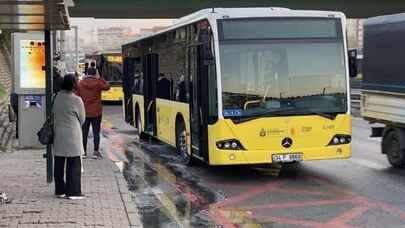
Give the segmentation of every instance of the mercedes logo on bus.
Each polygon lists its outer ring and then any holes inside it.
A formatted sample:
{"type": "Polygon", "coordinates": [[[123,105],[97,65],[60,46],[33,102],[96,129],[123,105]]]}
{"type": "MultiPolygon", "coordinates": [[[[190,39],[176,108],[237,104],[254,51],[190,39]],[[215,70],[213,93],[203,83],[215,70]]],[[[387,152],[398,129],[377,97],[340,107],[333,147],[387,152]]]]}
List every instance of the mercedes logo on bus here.
{"type": "Polygon", "coordinates": [[[283,139],[281,143],[281,145],[285,148],[290,148],[292,146],[293,142],[293,140],[291,138],[287,137],[283,139]]]}

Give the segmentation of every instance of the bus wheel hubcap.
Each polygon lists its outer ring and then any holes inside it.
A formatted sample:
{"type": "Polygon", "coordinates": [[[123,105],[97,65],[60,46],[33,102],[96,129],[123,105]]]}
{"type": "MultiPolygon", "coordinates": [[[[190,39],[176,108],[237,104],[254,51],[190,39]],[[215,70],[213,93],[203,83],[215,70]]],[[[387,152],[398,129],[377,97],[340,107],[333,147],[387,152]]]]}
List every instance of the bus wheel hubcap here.
{"type": "Polygon", "coordinates": [[[188,157],[187,149],[186,138],[186,134],[185,130],[184,130],[180,132],[178,140],[179,140],[179,151],[183,159],[187,159],[188,157]]]}

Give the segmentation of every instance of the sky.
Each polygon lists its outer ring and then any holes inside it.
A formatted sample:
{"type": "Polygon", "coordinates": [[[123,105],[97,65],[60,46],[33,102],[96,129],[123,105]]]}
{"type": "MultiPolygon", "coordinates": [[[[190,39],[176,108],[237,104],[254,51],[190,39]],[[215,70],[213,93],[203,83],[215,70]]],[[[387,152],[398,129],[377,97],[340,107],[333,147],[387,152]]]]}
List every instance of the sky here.
{"type": "MultiPolygon", "coordinates": [[[[168,26],[173,24],[175,20],[173,19],[106,19],[84,18],[71,18],[71,25],[78,26],[79,30],[79,37],[85,41],[85,43],[91,42],[90,34],[91,28],[97,29],[98,28],[121,27],[128,27],[132,28],[133,32],[138,33],[141,28],[150,28],[156,26],[168,26]]],[[[67,33],[73,35],[73,30],[67,33]]]]}
{"type": "Polygon", "coordinates": [[[139,28],[148,28],[156,26],[167,26],[173,24],[174,19],[104,19],[84,18],[71,18],[71,24],[74,25],[79,26],[79,29],[83,28],[87,28],[92,26],[98,28],[106,28],[115,26],[124,27],[131,27],[135,32],[139,32],[139,28]]]}

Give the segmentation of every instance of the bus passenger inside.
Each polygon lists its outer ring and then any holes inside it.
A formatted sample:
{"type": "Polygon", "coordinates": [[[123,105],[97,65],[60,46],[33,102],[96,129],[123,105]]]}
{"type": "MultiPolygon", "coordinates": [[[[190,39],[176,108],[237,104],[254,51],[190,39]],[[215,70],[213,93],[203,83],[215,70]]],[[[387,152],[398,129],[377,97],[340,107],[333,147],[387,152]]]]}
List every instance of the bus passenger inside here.
{"type": "Polygon", "coordinates": [[[188,99],[187,98],[187,92],[186,81],[184,75],[181,75],[180,80],[177,86],[176,96],[176,100],[182,102],[186,103],[188,99]]]}
{"type": "Polygon", "coordinates": [[[144,93],[143,92],[143,77],[142,73],[138,70],[137,69],[134,75],[134,90],[136,94],[144,93]]]}
{"type": "Polygon", "coordinates": [[[171,83],[169,79],[167,79],[163,73],[161,73],[159,74],[158,85],[158,89],[157,94],[158,98],[160,98],[169,100],[170,98],[171,87],[171,83]]]}

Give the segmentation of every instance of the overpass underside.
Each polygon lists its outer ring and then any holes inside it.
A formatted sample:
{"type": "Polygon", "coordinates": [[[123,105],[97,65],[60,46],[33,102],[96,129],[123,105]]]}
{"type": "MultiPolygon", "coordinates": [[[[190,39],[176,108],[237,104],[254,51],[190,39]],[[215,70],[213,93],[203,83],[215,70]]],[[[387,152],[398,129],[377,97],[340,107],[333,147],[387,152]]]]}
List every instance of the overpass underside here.
{"type": "Polygon", "coordinates": [[[69,9],[71,17],[119,18],[177,18],[198,10],[205,8],[218,7],[284,7],[293,9],[316,10],[324,10],[341,11],[351,18],[364,18],[373,16],[391,14],[405,12],[405,0],[117,0],[113,1],[109,0],[75,0],[75,7],[69,9]]]}

